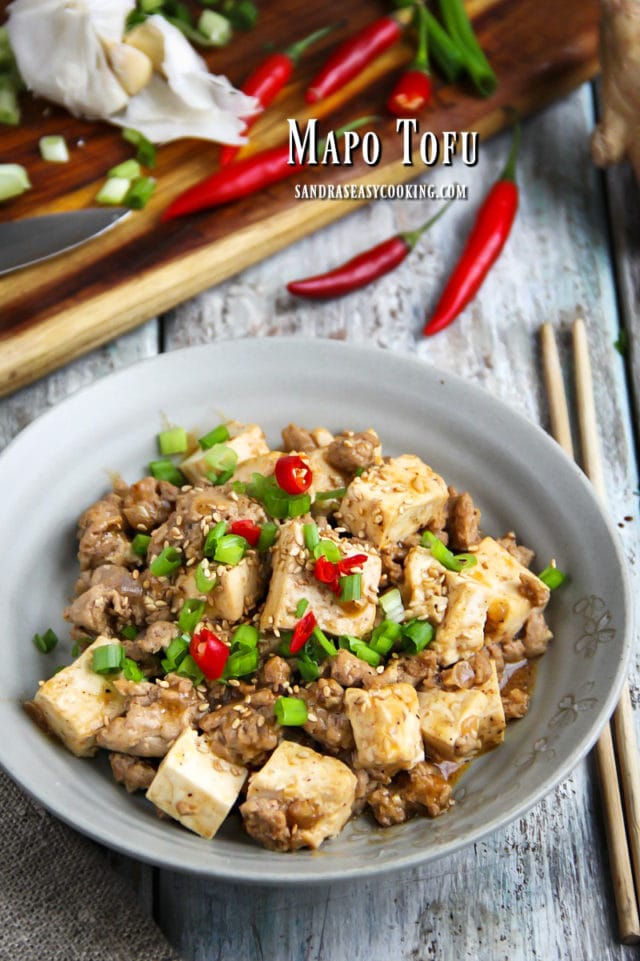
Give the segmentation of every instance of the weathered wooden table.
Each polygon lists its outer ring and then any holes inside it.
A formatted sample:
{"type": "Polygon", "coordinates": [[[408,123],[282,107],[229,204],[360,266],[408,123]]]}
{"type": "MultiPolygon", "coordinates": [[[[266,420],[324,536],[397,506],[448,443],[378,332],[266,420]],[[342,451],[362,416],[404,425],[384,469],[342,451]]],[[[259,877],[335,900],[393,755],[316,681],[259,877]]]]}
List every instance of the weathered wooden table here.
{"type": "MultiPolygon", "coordinates": [[[[525,124],[520,164],[521,207],[510,242],[475,302],[453,327],[430,341],[419,338],[426,306],[432,305],[486,188],[498,174],[509,145],[504,135],[483,147],[478,167],[436,171],[428,176],[435,185],[458,181],[469,185],[469,203],[458,202],[399,270],[362,292],[323,306],[292,301],[282,282],[338,262],[372,242],[424,222],[434,209],[431,202],[376,202],[125,337],[0,403],[0,442],[5,443],[40,412],[91,381],[148,355],[214,339],[286,334],[366,342],[407,353],[476,381],[532,420],[549,424],[541,378],[538,327],[545,320],[552,321],[566,350],[571,322],[580,314],[588,324],[610,506],[633,566],[637,555],[638,478],[634,448],[640,392],[640,358],[635,341],[640,284],[640,192],[625,168],[603,176],[590,165],[588,138],[594,122],[594,92],[588,85],[525,124]],[[625,359],[613,348],[621,327],[628,332],[629,348],[625,359]]],[[[636,957],[639,949],[617,944],[615,915],[594,763],[591,757],[525,818],[444,862],[398,875],[356,884],[284,889],[200,881],[111,856],[115,866],[132,880],[142,901],[187,961],[237,958],[246,961],[416,961],[439,959],[604,961],[636,957]]],[[[636,663],[630,680],[634,703],[638,702],[636,663]]]]}

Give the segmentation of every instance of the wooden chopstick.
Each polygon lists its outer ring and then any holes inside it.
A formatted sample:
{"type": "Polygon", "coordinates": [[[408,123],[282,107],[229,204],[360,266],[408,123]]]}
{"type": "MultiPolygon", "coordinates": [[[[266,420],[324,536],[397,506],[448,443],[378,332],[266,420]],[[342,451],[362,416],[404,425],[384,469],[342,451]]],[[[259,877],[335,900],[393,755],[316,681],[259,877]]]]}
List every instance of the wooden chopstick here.
{"type": "MultiPolygon", "coordinates": [[[[640,775],[638,769],[638,757],[628,687],[625,683],[620,704],[616,710],[616,733],[618,729],[617,716],[621,709],[624,716],[620,718],[619,757],[622,784],[630,793],[625,795],[629,826],[629,837],[626,831],[611,728],[607,723],[595,747],[603,806],[611,871],[617,910],[620,941],[625,944],[640,943],[640,919],[629,850],[631,846],[637,878],[640,882],[640,775]]],[[[593,397],[591,368],[584,323],[579,319],[574,325],[573,340],[578,413],[584,467],[603,503],[606,498],[593,397]]],[[[541,327],[542,358],[554,436],[569,456],[574,457],[567,401],[553,327],[547,323],[541,327]]]]}

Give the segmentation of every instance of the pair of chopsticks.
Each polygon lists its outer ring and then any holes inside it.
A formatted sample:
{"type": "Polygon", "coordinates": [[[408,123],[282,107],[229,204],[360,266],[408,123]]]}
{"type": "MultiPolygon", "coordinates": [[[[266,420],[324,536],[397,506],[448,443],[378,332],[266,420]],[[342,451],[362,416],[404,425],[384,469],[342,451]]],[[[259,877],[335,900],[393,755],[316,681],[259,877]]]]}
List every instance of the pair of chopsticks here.
{"type": "MultiPolygon", "coordinates": [[[[606,827],[608,849],[618,917],[620,941],[625,944],[640,943],[640,918],[638,906],[640,899],[640,765],[628,685],[626,681],[613,717],[615,748],[610,723],[606,725],[595,748],[606,827]]],[[[601,501],[607,503],[598,435],[588,345],[584,321],[577,319],[572,332],[577,404],[583,467],[601,501]]],[[[568,455],[574,458],[567,401],[553,327],[547,322],[541,329],[543,367],[551,417],[552,434],[568,455]]]]}

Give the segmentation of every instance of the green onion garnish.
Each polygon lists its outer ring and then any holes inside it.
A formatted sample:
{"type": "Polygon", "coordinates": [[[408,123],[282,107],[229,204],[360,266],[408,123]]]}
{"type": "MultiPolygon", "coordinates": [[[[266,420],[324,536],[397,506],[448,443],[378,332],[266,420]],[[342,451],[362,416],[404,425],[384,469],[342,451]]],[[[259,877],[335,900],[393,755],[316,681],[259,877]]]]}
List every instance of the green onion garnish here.
{"type": "Polygon", "coordinates": [[[170,546],[162,551],[152,562],[149,567],[150,573],[155,576],[168,576],[180,567],[182,560],[182,554],[177,548],[170,546]]]}
{"type": "Polygon", "coordinates": [[[189,650],[189,640],[184,637],[176,637],[169,645],[165,652],[166,656],[161,662],[163,669],[166,673],[174,672],[187,654],[189,650]]]}
{"type": "Polygon", "coordinates": [[[313,630],[312,636],[326,653],[331,656],[335,656],[338,652],[336,648],[330,640],[326,636],[318,626],[315,626],[313,630]]]}
{"type": "Polygon", "coordinates": [[[94,650],[92,657],[92,668],[95,673],[104,674],[116,672],[121,670],[123,665],[124,651],[124,647],[119,643],[103,645],[94,650]]]}
{"type": "Polygon", "coordinates": [[[204,556],[207,558],[212,559],[214,556],[218,541],[223,537],[227,530],[228,526],[227,521],[219,521],[209,532],[205,540],[203,550],[204,556]]]}
{"type": "Polygon", "coordinates": [[[356,656],[372,666],[377,667],[381,662],[382,658],[380,653],[360,639],[351,635],[342,635],[339,641],[340,647],[345,647],[356,656]]]}
{"type": "Polygon", "coordinates": [[[187,433],[185,429],[180,427],[175,427],[160,432],[157,437],[159,450],[161,454],[166,457],[187,452],[188,442],[187,433]]]}
{"type": "Polygon", "coordinates": [[[132,144],[136,149],[136,159],[144,166],[151,168],[155,167],[156,159],[156,148],[143,134],[136,130],[131,128],[125,128],[122,133],[124,140],[132,144]]]}
{"type": "Polygon", "coordinates": [[[303,515],[309,511],[311,506],[311,498],[309,494],[289,495],[278,486],[274,477],[267,478],[259,473],[253,473],[251,482],[247,486],[247,494],[262,503],[266,511],[270,516],[278,519],[291,518],[303,515]]]}
{"type": "Polygon", "coordinates": [[[219,474],[213,471],[205,473],[205,477],[215,486],[220,486],[227,482],[233,475],[234,471],[233,469],[229,469],[219,474]]]}
{"type": "Polygon", "coordinates": [[[198,31],[214,46],[223,47],[230,41],[233,33],[232,26],[229,20],[220,14],[212,10],[205,10],[200,15],[197,26],[198,31]]]}
{"type": "Polygon", "coordinates": [[[339,499],[343,498],[348,490],[345,486],[337,489],[317,492],[315,496],[315,500],[320,502],[328,500],[339,499]]]}
{"type": "Polygon", "coordinates": [[[114,177],[126,179],[130,181],[140,177],[142,173],[140,163],[136,160],[131,158],[111,168],[107,174],[108,179],[114,177]]]}
{"type": "Polygon", "coordinates": [[[178,625],[181,631],[191,634],[201,619],[206,606],[206,602],[200,599],[188,598],[184,602],[178,618],[178,625]]]}
{"type": "Polygon", "coordinates": [[[259,652],[256,647],[255,649],[242,649],[230,654],[225,665],[224,674],[225,677],[243,677],[256,671],[259,663],[259,652]]]}
{"type": "Polygon", "coordinates": [[[262,525],[259,539],[257,543],[257,548],[259,552],[265,552],[274,544],[279,530],[278,525],[273,522],[267,522],[262,525]]]}
{"type": "Polygon", "coordinates": [[[222,483],[222,476],[226,474],[225,480],[229,479],[235,470],[237,465],[238,455],[234,449],[224,444],[216,444],[207,450],[203,457],[204,463],[210,469],[206,476],[214,483],[222,483]],[[215,479],[211,478],[210,474],[213,474],[215,479]]]}
{"type": "Polygon", "coordinates": [[[223,445],[226,441],[230,439],[230,434],[228,428],[225,424],[220,424],[199,439],[198,443],[203,450],[208,450],[217,445],[223,445]]]}
{"type": "Polygon", "coordinates": [[[313,552],[314,548],[320,543],[320,538],[318,528],[315,523],[303,524],[303,537],[305,546],[309,552],[313,552]]]}
{"type": "Polygon", "coordinates": [[[33,644],[43,653],[49,653],[54,649],[58,642],[58,638],[54,631],[49,627],[42,635],[36,633],[33,637],[33,644]]]}
{"type": "Polygon", "coordinates": [[[10,164],[0,164],[0,202],[20,195],[32,187],[26,170],[22,165],[8,163],[10,164]]]}
{"type": "Polygon", "coordinates": [[[175,670],[175,673],[180,676],[189,678],[195,686],[202,683],[204,679],[204,675],[191,655],[187,654],[181,661],[175,670]]]}
{"type": "Polygon", "coordinates": [[[331,562],[336,564],[342,559],[342,555],[338,546],[332,541],[327,539],[323,539],[315,546],[312,553],[314,558],[317,559],[323,556],[331,562]]]}
{"type": "Polygon", "coordinates": [[[162,459],[149,462],[149,472],[155,479],[167,481],[179,487],[185,484],[185,480],[184,476],[178,468],[169,459],[162,459]]]}
{"type": "Polygon", "coordinates": [[[56,163],[67,163],[69,160],[69,151],[64,137],[59,135],[42,136],[39,141],[39,147],[42,158],[47,162],[56,163]]]}
{"type": "Polygon", "coordinates": [[[290,643],[292,638],[293,631],[282,631],[281,633],[280,642],[276,651],[281,657],[291,657],[290,643]]]}
{"type": "Polygon", "coordinates": [[[362,465],[355,469],[354,475],[355,477],[359,477],[364,473],[365,469],[362,465]]]}
{"type": "Polygon", "coordinates": [[[259,640],[259,631],[253,625],[247,624],[242,624],[235,631],[232,638],[232,649],[252,650],[257,648],[259,640]]]}
{"type": "Polygon", "coordinates": [[[308,718],[307,705],[303,699],[292,697],[282,697],[278,697],[274,705],[274,713],[279,724],[283,726],[301,726],[305,724],[308,718]]]}
{"type": "Polygon", "coordinates": [[[76,641],[72,647],[71,652],[73,658],[77,658],[80,654],[82,649],[80,643],[76,641]]]}
{"type": "Polygon", "coordinates": [[[389,620],[383,620],[374,630],[369,642],[369,646],[383,656],[389,653],[396,641],[400,638],[402,631],[401,625],[397,622],[389,620]]]}
{"type": "Polygon", "coordinates": [[[225,14],[230,21],[233,28],[241,30],[250,30],[254,28],[257,22],[259,15],[258,6],[251,0],[235,0],[234,3],[228,4],[224,6],[225,14]]]}
{"type": "Polygon", "coordinates": [[[152,14],[160,11],[165,4],[165,0],[138,0],[138,6],[145,14],[152,14]]]}
{"type": "Polygon", "coordinates": [[[237,494],[245,494],[247,490],[247,483],[240,481],[235,481],[232,486],[233,492],[237,494]]]}
{"type": "Polygon", "coordinates": [[[403,645],[403,649],[414,653],[418,653],[424,649],[433,639],[436,631],[430,622],[413,619],[402,626],[403,645]]]}
{"type": "MultiPolygon", "coordinates": [[[[11,51],[8,49],[8,57],[12,59],[8,65],[10,72],[0,74],[0,123],[15,126],[19,125],[21,114],[18,99],[18,94],[21,88],[21,83],[13,64],[11,51]]],[[[4,66],[2,42],[0,40],[0,70],[4,66]]]]}
{"type": "Polygon", "coordinates": [[[404,607],[400,592],[397,588],[393,588],[379,598],[379,603],[385,614],[387,620],[399,622],[402,621],[404,614],[404,607]]]}
{"type": "Polygon", "coordinates": [[[434,558],[446,568],[451,571],[458,572],[469,569],[477,564],[477,557],[472,554],[463,554],[455,555],[446,547],[442,541],[429,531],[424,531],[420,542],[421,546],[429,548],[434,558]]]}
{"type": "Polygon", "coordinates": [[[296,619],[300,619],[304,614],[307,609],[309,602],[307,598],[301,598],[298,602],[295,611],[295,615],[296,619]]]}
{"type": "Polygon", "coordinates": [[[128,657],[124,657],[122,665],[122,669],[125,677],[128,680],[136,683],[145,680],[145,676],[136,661],[128,657]]]}
{"type": "Polygon", "coordinates": [[[209,578],[205,573],[202,560],[196,568],[195,578],[196,588],[200,594],[207,594],[217,585],[217,575],[213,574],[213,576],[209,578]]]}
{"type": "Polygon", "coordinates": [[[122,205],[131,185],[131,181],[128,178],[109,176],[98,192],[95,197],[96,202],[103,205],[112,205],[117,206],[122,205]]]}
{"type": "Polygon", "coordinates": [[[231,566],[236,566],[243,558],[249,543],[241,535],[226,534],[217,541],[214,556],[214,561],[231,566]]]}
{"type": "Polygon", "coordinates": [[[561,586],[567,579],[567,575],[558,568],[552,565],[548,565],[538,576],[539,578],[551,591],[561,586]]]}
{"type": "Polygon", "coordinates": [[[135,179],[132,183],[123,200],[124,205],[132,209],[139,210],[144,208],[155,190],[156,185],[156,181],[153,177],[143,176],[135,179]]]}
{"type": "Polygon", "coordinates": [[[128,640],[133,640],[137,637],[139,632],[137,627],[133,624],[127,624],[122,628],[121,633],[122,637],[128,640]]]}
{"type": "Polygon", "coordinates": [[[340,601],[345,602],[359,601],[362,596],[362,573],[355,573],[347,575],[341,576],[339,581],[340,589],[340,601]]]}
{"type": "Polygon", "coordinates": [[[320,670],[318,665],[306,652],[302,652],[297,658],[295,662],[295,666],[303,679],[308,682],[316,680],[320,675],[320,670]]]}
{"type": "Polygon", "coordinates": [[[131,543],[131,548],[136,555],[144,558],[147,554],[149,544],[151,540],[151,536],[146,534],[138,533],[134,537],[131,543]]]}

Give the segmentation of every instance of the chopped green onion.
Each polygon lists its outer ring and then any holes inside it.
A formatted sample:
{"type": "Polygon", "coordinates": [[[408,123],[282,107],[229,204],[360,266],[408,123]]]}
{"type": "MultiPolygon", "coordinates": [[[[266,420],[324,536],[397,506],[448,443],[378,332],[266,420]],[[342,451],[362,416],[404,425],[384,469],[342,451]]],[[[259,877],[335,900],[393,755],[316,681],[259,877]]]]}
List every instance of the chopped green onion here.
{"type": "Polygon", "coordinates": [[[260,15],[257,7],[253,0],[236,0],[232,3],[225,3],[223,7],[225,14],[228,18],[235,29],[244,30],[250,30],[254,28],[260,15]]]}
{"type": "Polygon", "coordinates": [[[127,624],[122,628],[121,633],[122,637],[128,640],[133,640],[137,637],[139,632],[137,627],[133,624],[127,624]]]}
{"type": "Polygon", "coordinates": [[[169,459],[160,459],[149,463],[149,471],[154,478],[167,481],[179,487],[185,484],[185,477],[178,468],[169,459]]]}
{"type": "Polygon", "coordinates": [[[173,639],[166,650],[166,655],[161,664],[165,673],[169,673],[174,672],[188,653],[189,649],[189,639],[180,636],[173,639]]]}
{"type": "Polygon", "coordinates": [[[337,563],[343,558],[339,548],[335,542],[327,539],[323,539],[315,546],[312,553],[314,558],[317,559],[323,556],[332,563],[337,563]]]}
{"type": "Polygon", "coordinates": [[[237,465],[238,455],[234,449],[224,444],[215,444],[207,450],[203,457],[204,462],[212,473],[207,473],[207,477],[214,483],[223,483],[231,477],[237,465]]]}
{"type": "Polygon", "coordinates": [[[33,637],[33,642],[38,649],[43,653],[48,653],[52,651],[58,643],[58,638],[54,631],[49,627],[42,636],[36,633],[33,637]]]}
{"type": "Polygon", "coordinates": [[[151,536],[143,533],[137,533],[134,537],[131,543],[131,548],[136,555],[143,558],[146,556],[151,538],[151,536]]]}
{"type": "Polygon", "coordinates": [[[236,566],[244,557],[248,544],[245,538],[234,534],[226,534],[217,541],[214,556],[214,561],[231,566],[236,566]]]}
{"type": "Polygon", "coordinates": [[[124,657],[122,667],[125,679],[137,683],[145,680],[145,676],[136,661],[128,657],[124,657]]]}
{"type": "Polygon", "coordinates": [[[138,6],[145,14],[152,14],[160,11],[164,5],[165,0],[138,0],[138,6]]]}
{"type": "Polygon", "coordinates": [[[295,611],[295,615],[296,619],[300,619],[304,614],[307,609],[309,602],[307,598],[301,598],[298,602],[295,611]]]}
{"type": "Polygon", "coordinates": [[[178,618],[178,625],[181,631],[191,634],[201,619],[206,606],[206,602],[200,599],[188,598],[184,602],[178,618]]]}
{"type": "Polygon", "coordinates": [[[247,490],[247,483],[240,481],[235,481],[232,486],[234,493],[239,494],[245,494],[247,490]]]}
{"type": "Polygon", "coordinates": [[[131,128],[124,128],[122,135],[125,140],[133,145],[136,149],[136,159],[143,165],[150,168],[155,167],[156,159],[156,148],[143,134],[138,131],[131,128]]]}
{"type": "Polygon", "coordinates": [[[80,643],[76,641],[72,647],[71,652],[73,658],[77,658],[80,654],[82,649],[80,643]]]}
{"type": "Polygon", "coordinates": [[[224,677],[241,677],[253,673],[257,670],[259,661],[259,652],[256,647],[255,649],[242,649],[230,654],[225,665],[224,673],[224,677]]]}
{"type": "Polygon", "coordinates": [[[118,206],[123,204],[132,182],[127,178],[111,176],[104,183],[95,197],[95,201],[100,204],[118,206]]]}
{"type": "Polygon", "coordinates": [[[558,568],[552,565],[548,565],[538,576],[539,578],[551,591],[561,586],[567,579],[567,575],[558,568]]]}
{"type": "Polygon", "coordinates": [[[362,573],[355,573],[347,575],[341,576],[339,581],[340,589],[340,601],[345,602],[359,601],[362,596],[362,573]]]}
{"type": "Polygon", "coordinates": [[[203,450],[207,450],[217,445],[223,444],[230,439],[230,434],[226,424],[220,424],[199,439],[198,443],[203,450]]]}
{"type": "Polygon", "coordinates": [[[309,552],[313,552],[314,548],[320,543],[320,538],[318,528],[315,523],[303,524],[303,535],[305,546],[309,552]]]}
{"type": "Polygon", "coordinates": [[[247,485],[247,494],[262,503],[267,513],[272,517],[280,519],[301,516],[309,511],[311,506],[311,498],[309,494],[289,495],[278,486],[274,477],[266,477],[258,473],[253,473],[251,482],[247,485]]]}
{"type": "Polygon", "coordinates": [[[18,164],[9,163],[7,164],[0,164],[0,202],[20,195],[32,187],[25,168],[18,164]]]}
{"type": "Polygon", "coordinates": [[[283,657],[291,657],[290,643],[293,635],[293,631],[281,631],[280,642],[277,649],[278,654],[283,657]]]}
{"type": "Polygon", "coordinates": [[[232,649],[239,649],[252,650],[257,648],[259,640],[259,631],[253,625],[247,624],[242,624],[235,631],[232,638],[232,649]]]}
{"type": "Polygon", "coordinates": [[[67,163],[69,160],[69,151],[64,137],[59,135],[48,135],[40,138],[39,145],[40,152],[43,159],[48,162],[57,163],[67,163]]]}
{"type": "Polygon", "coordinates": [[[319,502],[336,499],[340,499],[345,496],[347,489],[346,487],[336,489],[317,492],[314,499],[319,502]]]}
{"type": "Polygon", "coordinates": [[[156,181],[153,177],[143,176],[135,179],[132,183],[123,201],[124,205],[132,209],[140,210],[145,207],[155,190],[156,185],[156,181]]]}
{"type": "Polygon", "coordinates": [[[231,23],[227,18],[216,12],[211,10],[204,10],[200,16],[197,26],[198,31],[211,42],[216,46],[222,47],[226,45],[231,39],[233,31],[231,23]]]}
{"type": "MultiPolygon", "coordinates": [[[[20,88],[20,82],[13,68],[10,73],[4,74],[0,74],[0,123],[15,126],[19,124],[21,116],[17,95],[20,88]]],[[[2,49],[0,46],[0,57],[2,53],[2,49]]]]}
{"type": "Polygon", "coordinates": [[[465,554],[455,555],[446,547],[442,541],[429,531],[424,531],[421,538],[421,546],[429,548],[434,558],[446,568],[451,571],[458,572],[469,569],[477,564],[477,557],[472,554],[465,554]]]}
{"type": "Polygon", "coordinates": [[[330,656],[335,656],[338,652],[336,648],[330,640],[326,636],[318,626],[314,626],[312,635],[322,649],[330,656]]]}
{"type": "Polygon", "coordinates": [[[278,525],[272,522],[267,522],[261,526],[261,530],[259,539],[257,543],[257,548],[259,552],[265,552],[274,544],[279,530],[278,525]]]}
{"type": "Polygon", "coordinates": [[[389,653],[396,641],[400,638],[402,631],[401,625],[397,622],[388,620],[384,620],[374,629],[369,642],[369,646],[383,656],[389,653]]]}
{"type": "Polygon", "coordinates": [[[308,682],[316,680],[320,675],[319,665],[304,651],[296,658],[295,666],[303,679],[308,682]]]}
{"type": "Polygon", "coordinates": [[[364,473],[365,469],[363,466],[359,466],[355,471],[354,475],[355,477],[359,477],[364,473]]]}
{"type": "Polygon", "coordinates": [[[111,168],[107,174],[108,178],[116,177],[126,179],[130,181],[135,179],[141,176],[141,166],[137,160],[131,158],[111,168]]]}
{"type": "Polygon", "coordinates": [[[393,588],[379,598],[379,603],[385,614],[387,620],[401,622],[404,615],[404,606],[402,602],[402,598],[400,592],[397,588],[393,588]]]}
{"type": "Polygon", "coordinates": [[[6,70],[14,66],[14,58],[9,39],[7,27],[2,25],[0,28],[0,70],[6,70]]]}
{"type": "Polygon", "coordinates": [[[413,653],[418,653],[424,649],[433,639],[436,631],[430,622],[413,619],[402,626],[403,648],[413,653]]]}
{"type": "Polygon", "coordinates": [[[216,548],[219,540],[225,535],[228,525],[226,521],[220,521],[209,531],[204,542],[203,551],[205,557],[211,559],[214,557],[216,548]]]}
{"type": "Polygon", "coordinates": [[[205,477],[215,486],[219,486],[227,482],[233,476],[234,470],[230,469],[220,474],[216,474],[215,472],[206,472],[205,477]]]}
{"type": "Polygon", "coordinates": [[[124,649],[120,643],[102,645],[94,650],[92,657],[92,668],[95,673],[104,674],[120,671],[123,665],[124,649]]]}
{"type": "Polygon", "coordinates": [[[180,427],[176,427],[162,431],[158,435],[157,439],[160,453],[166,457],[183,453],[187,450],[188,444],[187,433],[185,429],[180,427]]]}
{"type": "Polygon", "coordinates": [[[274,713],[279,724],[283,726],[302,726],[307,722],[308,716],[307,705],[303,699],[292,697],[286,697],[280,696],[276,701],[274,705],[274,713]]]}
{"type": "Polygon", "coordinates": [[[182,660],[175,670],[175,673],[179,676],[189,678],[196,687],[204,681],[204,674],[199,667],[191,655],[187,654],[182,660]]]}
{"type": "Polygon", "coordinates": [[[201,560],[196,569],[195,578],[196,588],[200,594],[207,594],[217,585],[217,575],[214,574],[211,578],[207,577],[203,566],[203,562],[201,560]]]}
{"type": "Polygon", "coordinates": [[[351,635],[342,635],[339,642],[341,647],[346,647],[350,652],[370,665],[376,668],[381,662],[382,658],[380,653],[360,639],[351,635]]]}
{"type": "Polygon", "coordinates": [[[182,560],[182,553],[176,548],[171,546],[166,548],[154,559],[150,565],[149,570],[152,575],[160,577],[169,575],[180,567],[182,560]]]}

